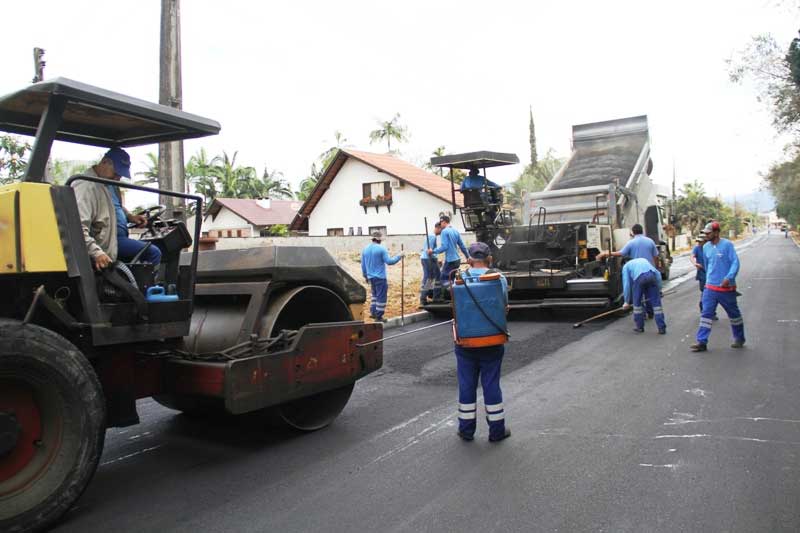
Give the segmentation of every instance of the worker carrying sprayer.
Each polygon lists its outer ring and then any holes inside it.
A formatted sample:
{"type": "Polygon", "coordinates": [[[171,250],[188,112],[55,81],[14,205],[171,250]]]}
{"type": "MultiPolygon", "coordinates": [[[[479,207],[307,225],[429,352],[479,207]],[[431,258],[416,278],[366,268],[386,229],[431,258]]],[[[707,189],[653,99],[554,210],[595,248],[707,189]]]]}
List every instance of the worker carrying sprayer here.
{"type": "Polygon", "coordinates": [[[435,256],[444,252],[445,256],[443,267],[441,271],[442,295],[445,299],[449,297],[450,275],[453,271],[458,269],[460,265],[460,258],[457,251],[460,249],[466,258],[469,259],[469,253],[458,230],[454,228],[450,225],[450,217],[446,215],[440,216],[441,234],[441,244],[434,249],[428,249],[428,253],[435,256]]]}
{"type": "Polygon", "coordinates": [[[458,436],[465,441],[473,441],[476,428],[477,404],[477,389],[479,377],[482,386],[486,417],[489,428],[489,441],[498,442],[510,436],[511,432],[506,426],[503,400],[500,384],[501,365],[504,353],[504,345],[508,340],[506,317],[508,308],[507,281],[500,273],[488,270],[492,260],[488,245],[482,242],[474,242],[469,249],[469,268],[456,274],[452,289],[453,327],[459,391],[458,420],[458,436]]]}
{"type": "Polygon", "coordinates": [[[370,317],[377,321],[385,322],[384,315],[387,303],[388,283],[386,273],[386,265],[394,265],[402,259],[403,253],[393,257],[390,256],[387,250],[381,243],[383,236],[381,231],[372,231],[372,242],[363,250],[361,260],[362,273],[371,288],[371,294],[370,317]]]}
{"type": "Polygon", "coordinates": [[[645,311],[643,304],[643,298],[651,303],[659,334],[666,334],[666,326],[663,309],[661,305],[661,274],[647,259],[637,258],[629,261],[624,265],[622,273],[623,289],[625,302],[622,309],[627,309],[633,306],[633,317],[635,324],[634,332],[644,333],[645,311]]]}
{"type": "Polygon", "coordinates": [[[724,308],[729,318],[733,337],[732,348],[742,348],[745,343],[745,337],[743,319],[737,303],[736,279],[739,269],[739,262],[737,253],[731,241],[720,237],[720,223],[713,221],[706,225],[703,231],[707,240],[703,247],[703,253],[706,269],[706,281],[702,299],[702,312],[696,338],[696,343],[689,348],[694,352],[703,352],[707,350],[707,345],[711,331],[713,318],[718,304],[724,308]]]}

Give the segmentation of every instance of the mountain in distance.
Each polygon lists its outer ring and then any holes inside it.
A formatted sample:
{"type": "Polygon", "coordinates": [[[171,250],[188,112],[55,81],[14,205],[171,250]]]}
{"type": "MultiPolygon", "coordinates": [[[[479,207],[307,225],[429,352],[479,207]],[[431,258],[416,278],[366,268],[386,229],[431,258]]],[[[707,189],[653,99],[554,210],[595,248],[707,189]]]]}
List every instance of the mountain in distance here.
{"type": "Polygon", "coordinates": [[[722,195],[722,201],[729,205],[734,205],[734,197],[737,204],[748,210],[753,210],[762,213],[773,211],[775,208],[776,202],[769,190],[756,190],[749,193],[733,195],[722,195]]]}

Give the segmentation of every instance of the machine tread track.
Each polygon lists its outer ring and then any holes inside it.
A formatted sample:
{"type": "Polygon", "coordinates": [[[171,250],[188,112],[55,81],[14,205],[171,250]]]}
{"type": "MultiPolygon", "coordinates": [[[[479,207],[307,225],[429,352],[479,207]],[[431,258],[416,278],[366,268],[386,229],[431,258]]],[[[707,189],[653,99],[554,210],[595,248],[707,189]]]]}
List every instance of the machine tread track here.
{"type": "MultiPolygon", "coordinates": [[[[24,325],[16,320],[0,319],[0,379],[18,379],[22,376],[34,376],[40,391],[54,393],[48,399],[51,405],[54,400],[62,409],[55,416],[66,415],[68,419],[62,418],[63,427],[57,443],[57,454],[32,484],[3,502],[3,506],[16,506],[20,513],[4,517],[0,512],[0,531],[13,533],[43,530],[67,512],[84,491],[95,472],[103,450],[105,434],[105,402],[101,384],[91,364],[73,344],[56,333],[35,325],[24,325]]],[[[42,417],[42,426],[49,417],[45,411],[42,417]]],[[[5,507],[13,512],[15,507],[5,507]]]]}

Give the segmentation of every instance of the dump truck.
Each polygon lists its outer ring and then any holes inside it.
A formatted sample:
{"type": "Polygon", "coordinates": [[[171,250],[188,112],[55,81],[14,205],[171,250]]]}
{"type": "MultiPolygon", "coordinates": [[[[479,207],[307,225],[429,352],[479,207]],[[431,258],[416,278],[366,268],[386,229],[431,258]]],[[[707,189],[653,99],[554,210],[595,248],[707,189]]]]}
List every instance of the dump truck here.
{"type": "MultiPolygon", "coordinates": [[[[491,247],[496,268],[503,272],[509,283],[509,304],[512,309],[537,308],[607,308],[622,299],[621,258],[596,259],[602,250],[619,251],[630,238],[631,228],[636,222],[643,226],[645,234],[654,240],[659,250],[657,264],[663,279],[668,279],[671,257],[664,229],[664,198],[660,198],[650,178],[653,166],[650,156],[649,132],[646,115],[572,126],[572,153],[543,191],[525,194],[521,221],[504,205],[502,189],[475,191],[465,194],[461,214],[466,228],[491,247]]],[[[484,151],[431,158],[431,165],[452,169],[480,169],[485,175],[486,169],[518,162],[516,155],[484,151]]],[[[434,312],[445,312],[449,303],[438,300],[424,307],[434,312]]]]}
{"type": "Polygon", "coordinates": [[[51,525],[72,506],[90,482],[102,452],[106,429],[139,423],[136,400],[151,397],[163,405],[193,415],[240,416],[256,424],[277,419],[299,430],[315,430],[331,423],[347,404],[356,380],[382,367],[382,344],[360,345],[382,338],[382,325],[357,321],[367,293],[323,248],[270,246],[256,249],[199,251],[204,199],[181,191],[160,190],[88,175],[73,175],[64,186],[45,183],[44,175],[52,144],[57,140],[109,149],[216,135],[221,127],[213,120],[66,79],[39,82],[0,99],[0,131],[35,136],[23,181],[0,186],[0,504],[0,531],[38,531],[51,525]],[[163,205],[146,210],[146,229],[141,239],[160,249],[163,258],[159,268],[136,259],[96,272],[88,254],[72,184],[82,180],[174,198],[193,204],[197,215],[191,231],[180,219],[166,218],[163,205]]]}

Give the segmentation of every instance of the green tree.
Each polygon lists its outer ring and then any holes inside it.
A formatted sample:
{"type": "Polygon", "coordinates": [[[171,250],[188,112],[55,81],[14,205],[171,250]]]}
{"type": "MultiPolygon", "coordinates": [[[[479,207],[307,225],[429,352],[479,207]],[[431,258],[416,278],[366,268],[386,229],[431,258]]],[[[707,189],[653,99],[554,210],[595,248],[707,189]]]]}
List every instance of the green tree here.
{"type": "Polygon", "coordinates": [[[204,198],[204,207],[206,210],[217,195],[216,180],[211,171],[214,163],[213,158],[209,159],[208,155],[205,149],[201,148],[195,155],[191,156],[185,168],[185,172],[187,187],[204,198]]]}
{"type": "Polygon", "coordinates": [[[532,113],[532,106],[529,110],[530,119],[529,117],[529,133],[530,155],[530,163],[531,167],[536,167],[538,163],[538,155],[537,150],[535,128],[534,121],[532,113]]]}
{"type": "Polygon", "coordinates": [[[284,224],[277,224],[269,227],[269,235],[274,236],[287,236],[289,232],[288,226],[284,224]]]}
{"type": "Polygon", "coordinates": [[[265,166],[261,177],[253,176],[242,182],[238,197],[243,198],[291,198],[294,197],[289,184],[283,177],[282,173],[275,170],[271,171],[265,166]]]}
{"type": "Polygon", "coordinates": [[[385,140],[387,143],[387,151],[391,153],[391,144],[392,138],[399,143],[408,141],[407,128],[400,124],[400,114],[396,113],[394,117],[388,121],[378,121],[378,128],[369,133],[370,143],[381,142],[385,140]]]}
{"type": "Polygon", "coordinates": [[[347,145],[347,140],[340,131],[334,131],[334,144],[326,150],[319,156],[320,168],[324,171],[328,166],[336,156],[339,150],[347,145]]]}
{"type": "Polygon", "coordinates": [[[135,184],[140,185],[145,185],[158,184],[159,168],[158,155],[152,152],[148,152],[146,155],[147,161],[145,170],[141,172],[137,172],[135,176],[142,176],[142,178],[134,181],[135,184]]]}
{"type": "Polygon", "coordinates": [[[224,150],[221,156],[217,156],[213,159],[209,171],[210,175],[214,178],[218,196],[225,198],[240,198],[243,191],[247,189],[247,183],[252,180],[256,179],[257,174],[255,168],[250,166],[240,166],[236,164],[236,159],[238,155],[238,151],[234,152],[232,157],[224,150]]]}
{"type": "Polygon", "coordinates": [[[696,180],[683,185],[679,192],[675,207],[676,223],[676,230],[693,235],[697,235],[704,225],[711,220],[717,220],[726,228],[736,230],[736,222],[733,210],[718,198],[712,198],[707,195],[703,185],[700,181],[696,180]]]}
{"type": "Polygon", "coordinates": [[[295,197],[299,200],[306,201],[317,184],[323,173],[323,171],[317,169],[316,163],[312,163],[309,175],[301,180],[299,190],[295,193],[295,197]]]}
{"type": "Polygon", "coordinates": [[[765,180],[776,199],[776,209],[778,216],[784,218],[796,229],[800,224],[800,157],[797,156],[788,161],[773,165],[766,176],[765,180]]]}
{"type": "Polygon", "coordinates": [[[52,159],[49,168],[49,179],[55,184],[61,185],[66,182],[67,179],[77,174],[83,173],[93,165],[88,162],[64,160],[58,159],[52,159]]]}
{"type": "Polygon", "coordinates": [[[514,182],[512,182],[510,189],[506,194],[506,201],[518,215],[516,216],[521,216],[525,193],[539,192],[544,189],[547,184],[564,164],[565,160],[556,156],[554,151],[550,148],[543,158],[539,159],[536,165],[528,165],[514,182]]]}
{"type": "Polygon", "coordinates": [[[0,185],[6,184],[17,181],[23,177],[25,169],[27,165],[27,159],[30,154],[31,147],[29,143],[11,135],[0,135],[0,185]]]}

